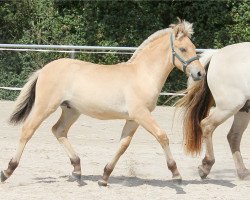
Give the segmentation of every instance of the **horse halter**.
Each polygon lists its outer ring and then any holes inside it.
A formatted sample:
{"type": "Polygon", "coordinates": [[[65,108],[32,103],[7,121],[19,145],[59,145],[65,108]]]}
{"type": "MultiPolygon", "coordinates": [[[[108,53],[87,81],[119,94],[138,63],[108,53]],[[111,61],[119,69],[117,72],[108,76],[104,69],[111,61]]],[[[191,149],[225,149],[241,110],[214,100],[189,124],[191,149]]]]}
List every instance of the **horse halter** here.
{"type": "Polygon", "coordinates": [[[186,70],[188,65],[192,62],[196,60],[199,60],[199,57],[197,56],[193,57],[186,61],[179,55],[175,52],[173,42],[173,36],[171,33],[170,40],[172,52],[172,55],[173,65],[176,66],[175,63],[175,56],[183,65],[183,70],[186,75],[186,70]]]}

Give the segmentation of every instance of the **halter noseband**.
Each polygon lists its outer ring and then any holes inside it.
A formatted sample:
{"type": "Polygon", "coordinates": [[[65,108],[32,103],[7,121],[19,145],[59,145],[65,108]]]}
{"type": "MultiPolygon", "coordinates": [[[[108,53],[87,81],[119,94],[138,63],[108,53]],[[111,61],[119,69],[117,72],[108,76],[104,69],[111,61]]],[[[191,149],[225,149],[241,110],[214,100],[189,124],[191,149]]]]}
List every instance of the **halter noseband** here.
{"type": "Polygon", "coordinates": [[[186,61],[179,55],[175,52],[173,42],[173,37],[171,33],[170,40],[172,52],[172,57],[174,67],[175,65],[175,57],[177,57],[179,61],[183,64],[183,70],[186,75],[186,69],[188,65],[192,62],[196,60],[199,60],[199,57],[197,56],[193,57],[186,61]]]}

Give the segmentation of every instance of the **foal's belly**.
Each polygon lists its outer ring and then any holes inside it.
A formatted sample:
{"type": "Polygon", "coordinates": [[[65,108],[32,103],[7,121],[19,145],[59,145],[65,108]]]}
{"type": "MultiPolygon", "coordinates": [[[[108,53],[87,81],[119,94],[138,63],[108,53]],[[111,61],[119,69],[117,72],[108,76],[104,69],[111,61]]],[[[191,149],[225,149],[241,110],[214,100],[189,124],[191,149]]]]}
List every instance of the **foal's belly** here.
{"type": "Polygon", "coordinates": [[[90,107],[78,107],[78,111],[79,110],[81,114],[87,115],[94,118],[103,120],[120,119],[129,119],[129,116],[127,112],[125,111],[114,110],[101,108],[95,107],[94,108],[90,107]]]}
{"type": "Polygon", "coordinates": [[[82,114],[87,115],[91,117],[104,120],[115,119],[129,119],[129,115],[126,106],[125,102],[122,100],[115,99],[111,98],[104,98],[98,97],[100,98],[92,97],[84,97],[86,98],[78,99],[79,100],[71,99],[69,103],[71,107],[76,109],[82,114]]]}

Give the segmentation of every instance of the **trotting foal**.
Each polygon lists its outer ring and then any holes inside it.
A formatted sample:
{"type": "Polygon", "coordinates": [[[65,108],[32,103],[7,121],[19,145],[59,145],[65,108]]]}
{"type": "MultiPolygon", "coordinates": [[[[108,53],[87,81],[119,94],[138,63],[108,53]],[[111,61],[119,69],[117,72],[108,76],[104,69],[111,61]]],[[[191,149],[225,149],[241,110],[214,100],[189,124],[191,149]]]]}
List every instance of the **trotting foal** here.
{"type": "Polygon", "coordinates": [[[128,62],[107,66],[100,65],[73,59],[61,59],[53,61],[35,73],[24,87],[20,95],[17,100],[17,105],[11,118],[12,123],[24,122],[18,148],[16,153],[9,163],[8,168],[1,173],[1,181],[8,179],[17,167],[26,144],[43,121],[60,106],[62,110],[61,116],[57,123],[53,126],[52,131],[57,139],[64,147],[74,167],[73,176],[79,179],[81,176],[81,170],[80,159],[71,146],[67,137],[68,130],[81,114],[104,120],[111,119],[125,119],[126,123],[123,129],[121,138],[120,145],[113,159],[106,165],[102,179],[99,182],[100,185],[106,185],[110,175],[120,157],[126,150],[139,124],[154,136],[161,145],[165,154],[168,168],[170,169],[175,180],[182,180],[170,150],[168,138],[165,131],[159,126],[150,113],[155,108],[158,97],[165,82],[169,74],[175,66],[192,76],[194,80],[199,80],[204,76],[205,72],[196,55],[195,48],[190,39],[192,32],[192,24],[185,21],[180,21],[179,23],[171,26],[171,28],[162,30],[155,33],[143,42],[128,62]]]}

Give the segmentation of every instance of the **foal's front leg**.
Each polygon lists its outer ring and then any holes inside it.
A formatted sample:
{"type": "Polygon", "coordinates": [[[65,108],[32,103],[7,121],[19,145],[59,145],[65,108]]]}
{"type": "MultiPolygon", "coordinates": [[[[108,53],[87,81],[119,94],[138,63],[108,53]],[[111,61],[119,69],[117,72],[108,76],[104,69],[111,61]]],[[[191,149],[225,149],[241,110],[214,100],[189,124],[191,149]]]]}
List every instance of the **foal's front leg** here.
{"type": "Polygon", "coordinates": [[[161,145],[164,151],[166,158],[168,168],[172,173],[172,178],[174,181],[181,182],[182,179],[177,167],[175,160],[173,158],[169,145],[169,140],[165,131],[162,129],[160,127],[154,119],[151,114],[149,110],[143,108],[136,111],[135,115],[135,121],[137,122],[154,136],[161,145]]]}
{"type": "Polygon", "coordinates": [[[118,150],[115,155],[111,162],[109,163],[105,166],[103,175],[101,180],[97,181],[100,186],[107,186],[108,181],[109,177],[113,170],[121,155],[125,152],[129,145],[131,141],[134,134],[138,127],[138,125],[135,121],[131,121],[127,120],[125,125],[124,126],[122,133],[118,150]]]}

